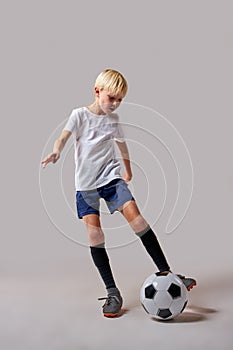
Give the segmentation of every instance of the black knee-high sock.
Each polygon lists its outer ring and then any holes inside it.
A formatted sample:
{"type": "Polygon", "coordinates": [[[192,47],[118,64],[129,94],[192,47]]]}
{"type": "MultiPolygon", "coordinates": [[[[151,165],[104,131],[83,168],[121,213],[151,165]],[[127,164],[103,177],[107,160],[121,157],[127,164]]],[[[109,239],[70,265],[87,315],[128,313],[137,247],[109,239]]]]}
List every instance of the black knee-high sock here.
{"type": "Polygon", "coordinates": [[[107,289],[112,288],[116,288],[116,286],[111,269],[108,256],[103,244],[101,245],[95,246],[91,246],[90,249],[91,253],[94,263],[98,270],[107,289]]]}
{"type": "Polygon", "coordinates": [[[171,269],[170,268],[166,259],[159,243],[156,236],[148,224],[148,227],[144,230],[136,234],[141,240],[147,251],[153,260],[160,272],[164,271],[168,271],[171,269]]]}

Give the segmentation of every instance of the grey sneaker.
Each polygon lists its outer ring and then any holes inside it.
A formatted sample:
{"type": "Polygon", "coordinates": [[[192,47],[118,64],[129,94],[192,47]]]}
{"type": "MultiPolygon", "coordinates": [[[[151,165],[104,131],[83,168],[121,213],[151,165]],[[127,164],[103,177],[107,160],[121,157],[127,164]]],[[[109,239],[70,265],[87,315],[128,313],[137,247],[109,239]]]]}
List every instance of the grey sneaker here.
{"type": "Polygon", "coordinates": [[[178,274],[176,275],[181,279],[188,291],[189,291],[195,286],[196,286],[197,283],[196,283],[195,279],[191,278],[186,278],[185,276],[178,274]]]}
{"type": "Polygon", "coordinates": [[[123,301],[119,291],[117,288],[112,288],[108,289],[108,297],[98,298],[98,300],[106,300],[104,305],[102,306],[103,308],[103,313],[105,317],[115,317],[119,316],[123,301]]]}

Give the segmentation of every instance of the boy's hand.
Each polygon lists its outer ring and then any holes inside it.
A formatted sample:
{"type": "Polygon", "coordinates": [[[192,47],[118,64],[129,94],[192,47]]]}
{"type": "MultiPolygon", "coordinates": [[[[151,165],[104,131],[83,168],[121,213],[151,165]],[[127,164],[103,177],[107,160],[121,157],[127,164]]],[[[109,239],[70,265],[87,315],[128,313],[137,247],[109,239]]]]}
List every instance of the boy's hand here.
{"type": "Polygon", "coordinates": [[[57,161],[60,157],[60,152],[54,152],[50,154],[41,162],[43,168],[47,167],[46,166],[49,162],[56,163],[57,161]]]}
{"type": "Polygon", "coordinates": [[[127,184],[132,178],[132,175],[130,175],[126,173],[122,176],[122,177],[127,184]]]}
{"type": "Polygon", "coordinates": [[[48,155],[41,163],[44,169],[49,162],[56,163],[59,158],[60,158],[60,154],[65,145],[71,134],[71,132],[67,130],[63,130],[59,138],[55,141],[53,149],[53,152],[48,155]]]}

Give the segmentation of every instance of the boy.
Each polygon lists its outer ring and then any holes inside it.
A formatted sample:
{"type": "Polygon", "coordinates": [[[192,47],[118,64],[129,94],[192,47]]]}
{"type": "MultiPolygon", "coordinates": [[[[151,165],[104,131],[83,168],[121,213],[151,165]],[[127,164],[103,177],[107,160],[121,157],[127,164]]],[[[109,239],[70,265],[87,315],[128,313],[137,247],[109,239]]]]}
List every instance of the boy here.
{"type": "MultiPolygon", "coordinates": [[[[146,250],[151,257],[161,273],[171,270],[156,237],[149,225],[140,212],[127,184],[132,178],[129,154],[123,131],[119,123],[119,118],[115,111],[127,93],[127,83],[123,75],[114,70],[108,69],[100,73],[96,80],[94,89],[95,99],[91,105],[73,110],[60,136],[55,142],[53,150],[42,162],[43,168],[50,162],[54,163],[59,159],[60,154],[71,134],[75,136],[75,175],[76,201],[78,216],[85,224],[87,231],[91,254],[94,263],[98,270],[107,290],[107,297],[101,299],[107,299],[102,309],[105,317],[114,317],[119,315],[122,304],[122,298],[120,292],[115,283],[105,246],[105,240],[100,221],[99,202],[100,198],[104,198],[111,214],[118,210],[125,217],[134,232],[141,240],[146,250]],[[114,145],[114,140],[119,148],[124,164],[126,172],[121,177],[120,164],[116,159],[114,145]]],[[[188,290],[192,288],[197,282],[193,279],[179,275],[188,290]]]]}

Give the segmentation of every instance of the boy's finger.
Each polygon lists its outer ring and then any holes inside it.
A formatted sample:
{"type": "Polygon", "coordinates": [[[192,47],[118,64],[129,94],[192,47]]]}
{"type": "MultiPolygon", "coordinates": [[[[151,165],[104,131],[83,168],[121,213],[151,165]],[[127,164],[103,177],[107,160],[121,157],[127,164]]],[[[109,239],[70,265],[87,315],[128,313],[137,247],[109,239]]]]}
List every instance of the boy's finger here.
{"type": "Polygon", "coordinates": [[[42,161],[42,163],[43,167],[44,167],[48,164],[49,160],[47,157],[46,159],[42,161]]]}

